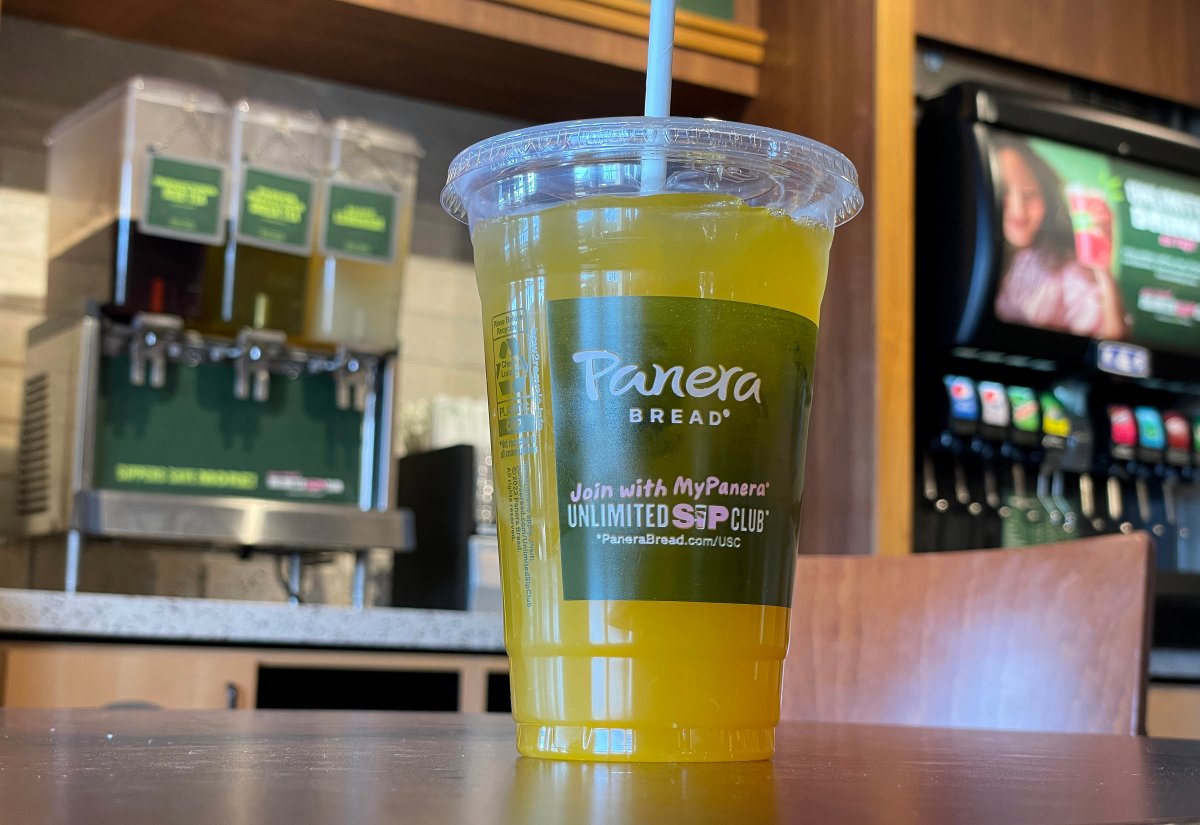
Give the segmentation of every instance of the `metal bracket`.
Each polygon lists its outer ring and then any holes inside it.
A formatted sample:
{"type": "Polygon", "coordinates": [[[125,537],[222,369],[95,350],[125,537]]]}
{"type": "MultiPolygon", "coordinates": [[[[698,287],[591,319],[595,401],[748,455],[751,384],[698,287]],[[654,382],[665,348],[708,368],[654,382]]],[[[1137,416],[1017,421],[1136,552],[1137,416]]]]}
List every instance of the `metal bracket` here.
{"type": "Polygon", "coordinates": [[[171,347],[179,338],[183,329],[183,320],[177,316],[153,313],[139,313],[133,318],[130,348],[130,381],[135,387],[147,384],[147,366],[149,374],[149,386],[160,389],[165,384],[167,360],[171,347]]]}

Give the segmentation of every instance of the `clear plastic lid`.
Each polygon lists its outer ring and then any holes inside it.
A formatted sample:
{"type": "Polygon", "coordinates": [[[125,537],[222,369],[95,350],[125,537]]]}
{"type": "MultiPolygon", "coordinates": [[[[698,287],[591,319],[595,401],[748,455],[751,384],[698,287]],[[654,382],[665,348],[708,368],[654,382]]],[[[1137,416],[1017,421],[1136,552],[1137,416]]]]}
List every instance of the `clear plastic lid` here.
{"type": "Polygon", "coordinates": [[[228,115],[229,107],[218,94],[204,87],[178,81],[150,76],[137,75],[113,87],[84,106],[72,112],[57,122],[47,135],[46,142],[50,146],[61,135],[72,130],[79,124],[117,101],[150,103],[176,108],[182,111],[216,115],[228,115]]]}
{"type": "Polygon", "coordinates": [[[863,206],[856,169],[844,155],[824,144],[782,131],[751,125],[707,119],[638,117],[583,120],[544,125],[498,135],[464,150],[451,163],[441,201],[447,213],[472,225],[482,220],[546,207],[595,195],[646,195],[643,180],[659,174],[664,182],[653,193],[714,193],[739,198],[747,204],[781,211],[796,219],[814,221],[832,228],[852,218],[863,206]]]}

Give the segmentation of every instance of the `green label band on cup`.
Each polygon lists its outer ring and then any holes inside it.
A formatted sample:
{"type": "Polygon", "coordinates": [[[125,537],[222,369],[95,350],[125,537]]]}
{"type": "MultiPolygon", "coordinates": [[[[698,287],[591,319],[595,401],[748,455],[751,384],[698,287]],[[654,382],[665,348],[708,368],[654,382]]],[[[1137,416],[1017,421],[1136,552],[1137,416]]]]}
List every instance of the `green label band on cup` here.
{"type": "Polygon", "coordinates": [[[550,370],[564,599],[664,600],[789,606],[791,593],[816,329],[810,319],[778,309],[728,301],[671,297],[592,297],[548,302],[550,370]]]}

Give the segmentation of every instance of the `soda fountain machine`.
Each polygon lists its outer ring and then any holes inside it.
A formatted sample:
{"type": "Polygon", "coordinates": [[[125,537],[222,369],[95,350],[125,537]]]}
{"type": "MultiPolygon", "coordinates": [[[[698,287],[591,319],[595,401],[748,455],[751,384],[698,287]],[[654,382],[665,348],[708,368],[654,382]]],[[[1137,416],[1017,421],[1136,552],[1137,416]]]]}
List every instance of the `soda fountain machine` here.
{"type": "Polygon", "coordinates": [[[1154,536],[1160,585],[1200,573],[1200,177],[1200,140],[1185,133],[1086,107],[967,83],[925,103],[918,133],[918,176],[915,524],[914,546],[919,550],[1022,546],[1113,532],[1147,531],[1154,536]]]}

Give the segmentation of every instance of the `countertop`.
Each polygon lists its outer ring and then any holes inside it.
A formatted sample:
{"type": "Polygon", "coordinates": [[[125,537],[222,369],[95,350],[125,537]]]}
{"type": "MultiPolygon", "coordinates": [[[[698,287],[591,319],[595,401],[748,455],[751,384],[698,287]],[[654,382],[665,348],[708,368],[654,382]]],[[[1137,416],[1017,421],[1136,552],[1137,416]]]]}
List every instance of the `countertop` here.
{"type": "MultiPolygon", "coordinates": [[[[248,601],[60,592],[0,588],[0,636],[247,645],[303,646],[333,648],[458,651],[503,653],[503,621],[499,613],[395,608],[358,609],[320,605],[290,605],[248,601]]],[[[1150,652],[1150,678],[1200,682],[1200,650],[1163,648],[1150,652]]]]}
{"type": "Polygon", "coordinates": [[[498,716],[300,712],[0,711],[0,793],[7,822],[145,825],[246,822],[258,825],[520,823],[813,823],[917,825],[922,824],[1200,822],[1200,742],[1125,737],[790,723],[780,726],[776,758],[758,763],[681,765],[574,763],[519,758],[514,750],[512,720],[498,716]]]}
{"type": "Polygon", "coordinates": [[[158,641],[231,644],[493,652],[503,652],[502,618],[498,613],[392,608],[353,608],[316,605],[293,605],[210,599],[57,592],[0,588],[0,635],[139,641],[158,641]]]}

